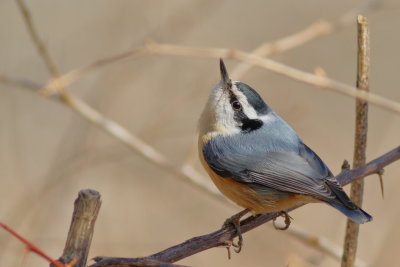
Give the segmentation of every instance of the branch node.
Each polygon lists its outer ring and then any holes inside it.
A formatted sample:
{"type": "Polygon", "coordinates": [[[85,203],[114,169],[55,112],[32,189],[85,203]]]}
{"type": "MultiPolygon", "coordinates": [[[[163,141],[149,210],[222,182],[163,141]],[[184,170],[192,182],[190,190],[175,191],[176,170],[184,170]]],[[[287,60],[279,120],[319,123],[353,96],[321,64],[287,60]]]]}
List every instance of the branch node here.
{"type": "Polygon", "coordinates": [[[350,166],[351,167],[348,161],[345,159],[342,164],[341,166],[341,170],[343,171],[350,170],[350,166]]]}
{"type": "Polygon", "coordinates": [[[231,253],[230,249],[232,244],[231,242],[229,243],[228,241],[226,247],[228,256],[228,260],[231,260],[231,253]]]}
{"type": "Polygon", "coordinates": [[[381,191],[382,198],[384,199],[384,186],[383,179],[384,169],[382,168],[383,169],[378,169],[377,172],[378,177],[379,175],[379,179],[381,191]]]}

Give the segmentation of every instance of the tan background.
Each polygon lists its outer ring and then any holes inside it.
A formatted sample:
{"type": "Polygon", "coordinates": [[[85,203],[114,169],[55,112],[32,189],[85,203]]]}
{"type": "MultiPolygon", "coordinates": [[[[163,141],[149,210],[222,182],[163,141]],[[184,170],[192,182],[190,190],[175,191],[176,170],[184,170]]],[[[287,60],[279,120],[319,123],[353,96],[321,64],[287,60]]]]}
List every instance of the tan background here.
{"type": "MultiPolygon", "coordinates": [[[[92,188],[101,192],[103,203],[97,223],[90,256],[144,256],[181,242],[191,237],[216,230],[227,217],[239,210],[218,202],[149,163],[101,130],[95,127],[66,107],[25,90],[0,84],[0,219],[56,258],[62,253],[75,198],[79,189],[92,188]]],[[[161,1],[107,0],[85,1],[35,0],[28,3],[41,37],[63,72],[129,49],[150,38],[160,42],[209,47],[234,47],[250,51],[264,42],[275,40],[299,31],[318,19],[334,19],[363,2],[359,1],[304,0],[300,1],[229,1],[217,0],[189,1],[179,0],[161,1]]],[[[69,89],[162,152],[178,166],[184,162],[190,152],[198,118],[211,88],[219,77],[217,60],[163,56],[143,56],[128,59],[85,76],[69,89]]],[[[326,162],[336,174],[344,158],[352,160],[354,114],[354,101],[350,98],[293,81],[255,67],[240,79],[258,90],[266,100],[326,162]]],[[[268,224],[246,234],[243,251],[228,262],[226,249],[218,248],[202,252],[179,263],[196,266],[331,266],[338,266],[338,262],[299,242],[286,233],[275,230],[268,224]]],[[[385,200],[380,195],[379,182],[375,176],[367,178],[364,208],[375,217],[373,222],[361,227],[359,257],[372,266],[397,266],[400,247],[399,176],[400,164],[396,163],[385,169],[385,200]]],[[[371,87],[374,92],[400,102],[400,53],[400,1],[383,1],[381,8],[368,14],[371,31],[371,87]]],[[[356,33],[354,24],[273,58],[278,61],[310,72],[319,65],[330,77],[349,84],[355,84],[356,60],[356,33]]],[[[30,40],[14,0],[0,0],[0,73],[44,84],[50,77],[30,40]]],[[[346,219],[332,208],[321,204],[313,204],[292,212],[296,225],[317,236],[324,236],[341,247],[346,219]]],[[[400,116],[380,108],[370,107],[368,159],[376,157],[400,144],[400,116]]],[[[34,254],[24,256],[22,244],[4,231],[0,231],[0,266],[45,266],[45,262],[34,254]]],[[[228,69],[232,70],[239,62],[227,60],[228,69]]]]}

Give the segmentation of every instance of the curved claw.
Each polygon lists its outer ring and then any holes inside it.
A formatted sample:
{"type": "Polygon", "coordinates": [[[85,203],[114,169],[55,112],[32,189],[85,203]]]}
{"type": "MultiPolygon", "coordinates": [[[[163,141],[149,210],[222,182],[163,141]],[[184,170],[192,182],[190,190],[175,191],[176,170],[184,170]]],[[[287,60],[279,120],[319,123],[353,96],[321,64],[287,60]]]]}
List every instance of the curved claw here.
{"type": "Polygon", "coordinates": [[[236,243],[233,242],[233,239],[231,244],[235,249],[233,250],[237,253],[240,253],[243,243],[243,239],[242,234],[240,228],[240,221],[241,217],[242,217],[250,211],[247,209],[244,210],[236,214],[229,218],[224,222],[223,227],[229,225],[233,225],[235,229],[238,236],[238,242],[236,243]]]}
{"type": "Polygon", "coordinates": [[[237,226],[236,229],[238,236],[238,242],[235,244],[232,240],[232,246],[234,247],[234,251],[237,253],[240,253],[242,248],[243,242],[243,238],[240,230],[240,226],[237,226]]]}
{"type": "Polygon", "coordinates": [[[281,216],[285,218],[284,220],[285,224],[285,226],[281,227],[277,226],[275,222],[276,221],[276,217],[273,221],[274,228],[278,230],[287,230],[289,227],[291,223],[291,219],[292,219],[288,214],[286,211],[281,211],[279,216],[281,216]]]}

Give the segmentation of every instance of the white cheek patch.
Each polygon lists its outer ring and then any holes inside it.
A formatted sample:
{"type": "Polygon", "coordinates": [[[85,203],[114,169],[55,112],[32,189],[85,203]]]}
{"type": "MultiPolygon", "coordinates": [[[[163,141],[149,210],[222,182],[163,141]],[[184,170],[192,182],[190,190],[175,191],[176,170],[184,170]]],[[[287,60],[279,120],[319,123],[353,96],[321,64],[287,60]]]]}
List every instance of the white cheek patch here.
{"type": "Polygon", "coordinates": [[[230,94],[233,93],[242,106],[242,111],[246,116],[247,118],[255,120],[256,119],[261,120],[265,123],[271,122],[274,118],[274,116],[269,114],[261,116],[258,115],[257,112],[252,105],[250,105],[245,95],[237,86],[238,81],[232,81],[232,88],[229,90],[232,92],[223,89],[220,82],[216,84],[212,91],[209,99],[208,106],[210,112],[213,116],[210,129],[213,135],[218,134],[228,135],[237,133],[241,132],[242,123],[238,122],[235,118],[235,113],[230,102],[231,98],[230,94]]]}
{"type": "Polygon", "coordinates": [[[229,97],[227,94],[227,92],[222,89],[219,82],[212,91],[212,94],[209,99],[210,103],[209,107],[215,110],[211,113],[215,113],[215,117],[214,128],[217,133],[222,134],[231,134],[236,133],[240,131],[237,127],[237,123],[234,119],[234,112],[229,101],[229,97]]]}
{"type": "Polygon", "coordinates": [[[225,133],[234,133],[238,132],[237,126],[238,126],[236,121],[234,119],[234,113],[229,102],[225,101],[219,101],[219,102],[216,107],[217,127],[219,128],[218,130],[222,131],[225,133]]]}

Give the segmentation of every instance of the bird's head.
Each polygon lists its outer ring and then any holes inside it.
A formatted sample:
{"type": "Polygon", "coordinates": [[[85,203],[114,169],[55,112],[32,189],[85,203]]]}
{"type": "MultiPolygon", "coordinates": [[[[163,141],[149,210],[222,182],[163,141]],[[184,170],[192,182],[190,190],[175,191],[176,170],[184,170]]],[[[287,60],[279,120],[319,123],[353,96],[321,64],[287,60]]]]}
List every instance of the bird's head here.
{"type": "Polygon", "coordinates": [[[222,58],[220,64],[221,79],[212,90],[207,103],[202,114],[199,127],[200,135],[213,135],[217,134],[228,135],[238,133],[248,133],[256,130],[262,127],[264,123],[272,112],[271,108],[267,105],[256,91],[248,85],[238,81],[232,81],[229,76],[222,58]]]}

